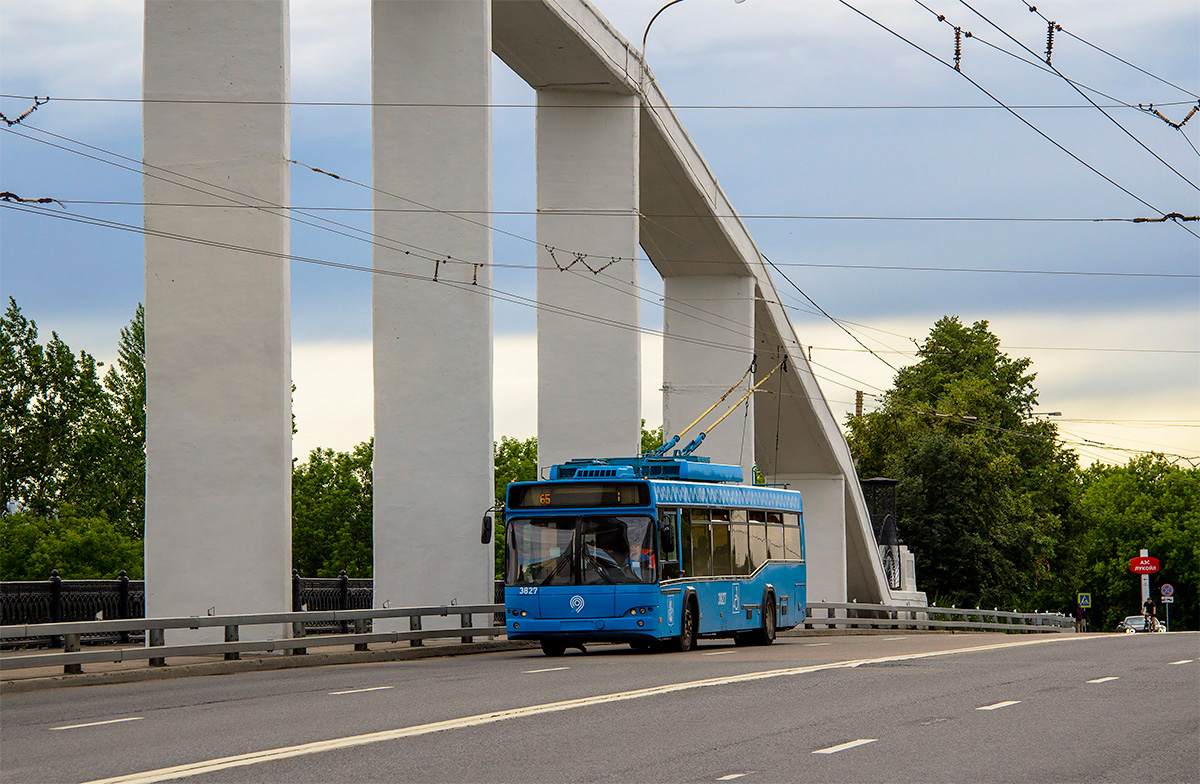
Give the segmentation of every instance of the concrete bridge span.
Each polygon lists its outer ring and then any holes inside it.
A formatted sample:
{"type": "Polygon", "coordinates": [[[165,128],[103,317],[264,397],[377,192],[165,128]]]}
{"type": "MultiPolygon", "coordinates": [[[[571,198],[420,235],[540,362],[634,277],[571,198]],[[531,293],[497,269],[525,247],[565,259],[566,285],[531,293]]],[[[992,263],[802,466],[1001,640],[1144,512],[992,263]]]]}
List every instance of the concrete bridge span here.
{"type": "MultiPolygon", "coordinates": [[[[770,380],[770,405],[747,404],[750,426],[717,429],[701,451],[717,461],[759,466],[769,479],[804,491],[812,600],[924,603],[923,594],[888,589],[849,451],[784,310],[761,254],[637,51],[585,0],[375,0],[372,6],[372,125],[374,206],[385,209],[409,194],[442,212],[376,212],[374,233],[444,254],[438,281],[380,274],[373,281],[375,400],[375,601],[379,604],[479,603],[490,598],[491,552],[478,543],[478,515],[492,503],[492,302],[478,287],[491,285],[491,230],[448,213],[491,210],[490,67],[493,52],[537,91],[539,463],[544,466],[573,457],[632,454],[640,436],[637,249],[643,250],[665,282],[664,423],[667,434],[678,432],[721,395],[757,355],[759,380],[786,355],[790,371],[770,380]],[[460,466],[449,485],[445,465],[460,466]]],[[[148,407],[147,612],[156,615],[271,611],[286,608],[290,554],[287,258],[247,263],[243,253],[146,240],[148,407]],[[218,518],[203,499],[220,486],[226,511],[218,518]],[[254,591],[233,583],[253,572],[254,591]],[[214,567],[232,577],[212,580],[214,567]]],[[[288,251],[288,133],[288,9],[286,0],[211,2],[146,2],[145,93],[145,117],[146,202],[169,203],[185,175],[233,189],[259,210],[202,211],[146,207],[146,228],[229,241],[228,232],[284,257],[288,251]],[[191,103],[234,97],[248,103],[191,103]]],[[[381,243],[374,250],[378,270],[412,274],[412,258],[381,243]]]]}

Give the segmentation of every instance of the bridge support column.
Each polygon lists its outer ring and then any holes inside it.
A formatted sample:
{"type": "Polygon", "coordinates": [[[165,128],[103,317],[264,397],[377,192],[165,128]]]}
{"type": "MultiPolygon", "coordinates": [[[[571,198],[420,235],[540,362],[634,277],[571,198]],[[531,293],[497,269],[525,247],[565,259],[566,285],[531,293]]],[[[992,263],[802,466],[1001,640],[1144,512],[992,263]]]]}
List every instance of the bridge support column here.
{"type": "MultiPolygon", "coordinates": [[[[289,200],[289,20],[286,0],[240,0],[219,3],[159,0],[144,3],[144,193],[147,204],[267,205],[266,210],[146,206],[145,213],[147,428],[145,559],[147,616],[174,616],[288,611],[290,605],[291,525],[290,502],[291,443],[289,262],[285,259],[156,237],[162,231],[281,254],[289,253],[289,221],[278,207],[289,200]]],[[[171,631],[172,639],[221,639],[220,629],[192,633],[171,631]]],[[[256,626],[261,638],[278,636],[281,631],[256,626]]]]}
{"type": "Polygon", "coordinates": [[[631,456],[640,446],[640,349],[637,251],[639,244],[638,218],[639,188],[639,98],[595,92],[543,89],[538,91],[537,135],[538,345],[538,463],[541,468],[575,457],[631,456]]]}
{"type": "MultiPolygon", "coordinates": [[[[664,376],[663,395],[664,437],[669,438],[678,433],[718,400],[748,368],[754,353],[755,282],[753,278],[732,276],[684,276],[664,278],[665,307],[664,320],[664,376]]],[[[751,482],[754,459],[754,394],[737,411],[733,412],[705,440],[695,453],[712,458],[712,462],[742,465],[745,482],[751,482]]],[[[738,389],[681,440],[677,448],[681,448],[721,415],[754,384],[753,376],[748,376],[738,389]]]]}
{"type": "Polygon", "coordinates": [[[800,491],[803,495],[803,514],[807,568],[807,597],[810,602],[847,602],[847,552],[845,478],[839,475],[779,475],[777,481],[788,484],[788,489],[800,491]]]}
{"type": "MultiPolygon", "coordinates": [[[[438,212],[375,212],[375,269],[419,276],[415,279],[378,274],[373,279],[375,447],[374,458],[374,603],[378,607],[420,606],[492,602],[493,548],[480,543],[480,518],[493,503],[492,432],[492,368],[491,235],[487,218],[491,205],[491,8],[488,0],[397,2],[376,0],[372,5],[372,120],[374,207],[412,210],[414,200],[437,210],[470,211],[469,220],[438,212]]],[[[398,629],[400,621],[380,621],[375,628],[398,629]]]]}

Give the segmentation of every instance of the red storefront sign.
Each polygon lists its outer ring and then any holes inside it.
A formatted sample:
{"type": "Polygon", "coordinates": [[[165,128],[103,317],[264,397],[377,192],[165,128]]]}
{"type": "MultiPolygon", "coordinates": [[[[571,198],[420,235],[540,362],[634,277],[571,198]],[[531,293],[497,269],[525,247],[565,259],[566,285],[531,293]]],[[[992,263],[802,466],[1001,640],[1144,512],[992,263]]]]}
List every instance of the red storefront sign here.
{"type": "Polygon", "coordinates": [[[1130,559],[1130,571],[1139,574],[1147,574],[1159,572],[1159,563],[1158,559],[1150,556],[1140,556],[1130,559]]]}

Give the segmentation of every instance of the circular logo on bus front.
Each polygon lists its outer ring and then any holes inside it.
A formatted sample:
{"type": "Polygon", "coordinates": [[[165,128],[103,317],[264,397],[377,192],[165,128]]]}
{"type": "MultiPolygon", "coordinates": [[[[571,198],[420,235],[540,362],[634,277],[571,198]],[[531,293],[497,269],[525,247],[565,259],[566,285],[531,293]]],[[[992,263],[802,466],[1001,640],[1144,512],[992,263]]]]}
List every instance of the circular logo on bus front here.
{"type": "Polygon", "coordinates": [[[585,602],[583,597],[579,595],[575,595],[570,599],[569,603],[572,610],[577,614],[581,612],[584,606],[585,602]]]}

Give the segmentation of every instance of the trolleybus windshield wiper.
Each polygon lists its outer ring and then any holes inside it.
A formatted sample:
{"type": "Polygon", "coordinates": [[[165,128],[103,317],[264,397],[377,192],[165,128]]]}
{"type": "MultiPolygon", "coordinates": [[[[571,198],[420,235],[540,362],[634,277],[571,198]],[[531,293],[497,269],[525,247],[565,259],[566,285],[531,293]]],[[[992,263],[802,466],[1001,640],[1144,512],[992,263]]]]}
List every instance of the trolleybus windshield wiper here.
{"type": "Polygon", "coordinates": [[[606,575],[604,571],[605,567],[595,554],[588,552],[585,547],[583,554],[585,559],[589,560],[594,567],[596,572],[606,584],[614,584],[613,580],[606,575]]]}
{"type": "Polygon", "coordinates": [[[567,548],[559,558],[552,570],[540,584],[542,586],[549,585],[551,581],[555,578],[565,565],[569,564],[572,559],[573,550],[573,546],[567,548]]]}

